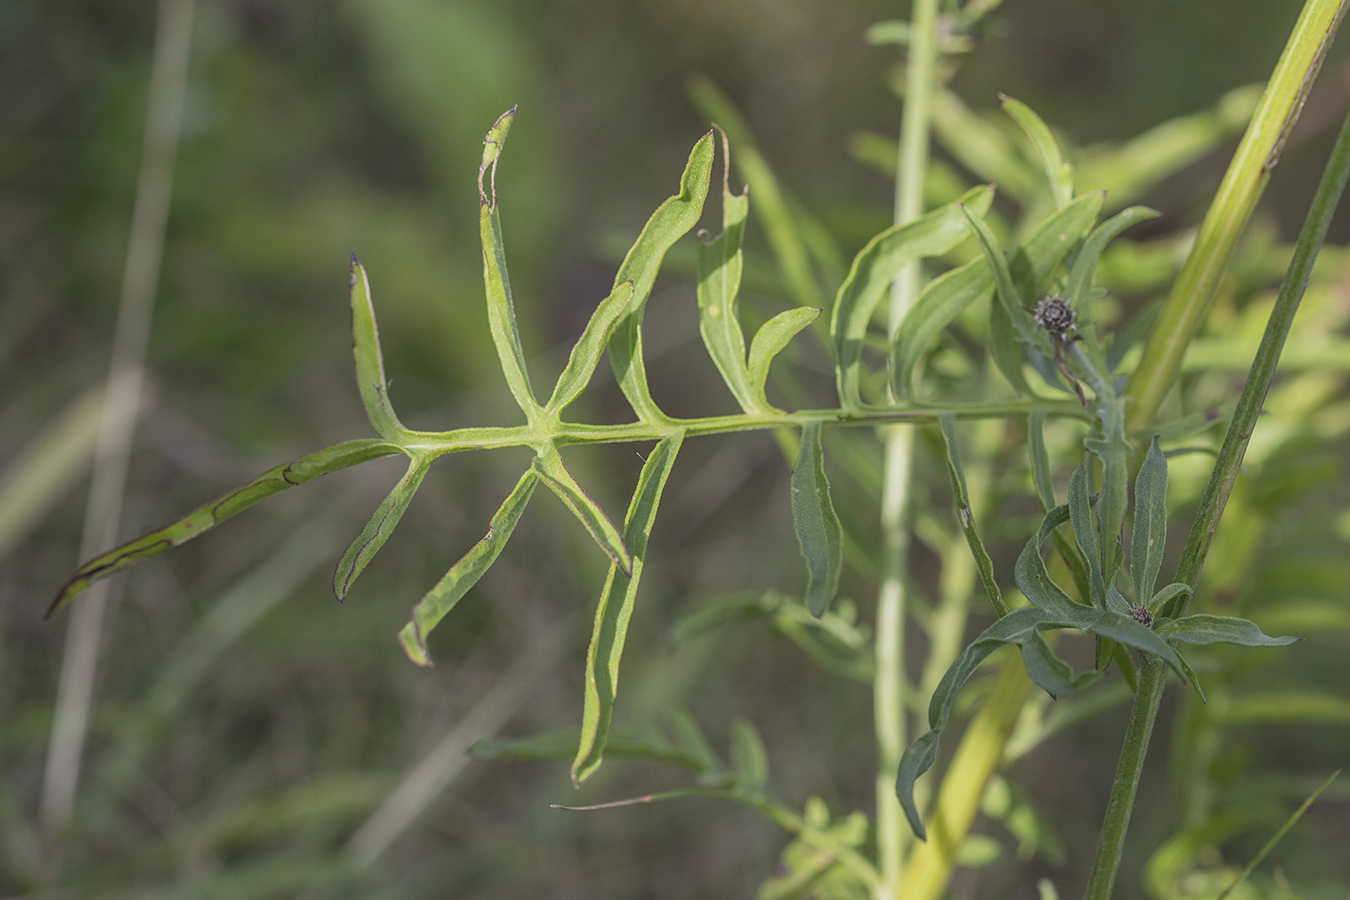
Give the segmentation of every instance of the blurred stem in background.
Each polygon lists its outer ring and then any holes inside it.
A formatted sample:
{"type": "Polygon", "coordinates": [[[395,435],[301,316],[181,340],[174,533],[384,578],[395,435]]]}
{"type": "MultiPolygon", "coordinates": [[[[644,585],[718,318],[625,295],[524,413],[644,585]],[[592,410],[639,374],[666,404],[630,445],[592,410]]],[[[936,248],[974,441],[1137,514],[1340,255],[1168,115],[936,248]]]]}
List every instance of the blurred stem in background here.
{"type": "MultiPolygon", "coordinates": [[[[909,503],[914,434],[910,425],[886,428],[881,516],[883,571],[878,601],[874,709],[878,756],[876,785],[878,862],[882,875],[882,897],[897,897],[903,877],[903,859],[911,835],[903,820],[895,792],[899,761],[906,743],[904,641],[909,550],[909,503]]],[[[936,38],[937,0],[916,0],[913,6],[896,177],[894,224],[906,224],[922,215],[929,147],[931,112],[937,64],[936,38]]],[[[890,342],[918,294],[921,267],[917,260],[902,268],[892,285],[888,334],[890,342]]]]}
{"type": "MultiPolygon", "coordinates": [[[[117,544],[133,429],[144,381],[144,363],[161,263],[186,80],[195,0],[160,0],[143,146],[107,384],[100,420],[91,487],[79,558],[88,558],[117,544]]],[[[109,589],[106,581],[96,585],[70,618],[64,651],[52,731],[42,789],[39,821],[47,864],[55,871],[55,846],[73,810],[90,711],[109,589]]]]}

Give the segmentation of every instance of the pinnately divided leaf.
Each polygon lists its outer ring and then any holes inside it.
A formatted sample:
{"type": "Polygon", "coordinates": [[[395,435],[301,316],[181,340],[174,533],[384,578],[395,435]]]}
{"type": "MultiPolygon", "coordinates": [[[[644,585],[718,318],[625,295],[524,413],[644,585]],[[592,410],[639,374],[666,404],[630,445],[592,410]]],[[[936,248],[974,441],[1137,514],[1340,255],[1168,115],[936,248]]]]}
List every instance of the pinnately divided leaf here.
{"type": "Polygon", "coordinates": [[[641,329],[642,316],[657,273],[668,249],[696,224],[701,215],[708,191],[714,150],[713,136],[711,130],[695,144],[681,178],[680,192],[664,201],[651,216],[623,261],[615,278],[615,286],[626,281],[633,281],[633,295],[628,309],[617,324],[609,345],[610,357],[617,381],[639,418],[647,422],[660,422],[666,418],[650,395],[643,357],[641,329]]]}
{"type": "Polygon", "coordinates": [[[535,457],[531,464],[533,469],[585,527],[597,544],[625,574],[631,573],[632,559],[624,540],[609,518],[589,496],[567,469],[557,449],[551,446],[535,457]]]}
{"type": "Polygon", "coordinates": [[[351,260],[350,278],[351,282],[350,299],[352,317],[353,347],[358,387],[364,408],[373,427],[385,440],[394,440],[405,430],[390,404],[370,286],[366,270],[353,253],[351,260]]]}
{"type": "Polygon", "coordinates": [[[487,534],[464,555],[413,608],[410,620],[399,633],[400,644],[412,662],[429,668],[432,664],[426,645],[426,637],[493,564],[511,536],[540,477],[530,468],[522,476],[513,490],[493,516],[487,534]]]}
{"type": "Polygon", "coordinates": [[[766,412],[776,409],[767,402],[766,385],[769,368],[773,360],[796,335],[819,317],[821,309],[812,307],[799,307],[781,312],[764,323],[756,333],[751,343],[747,369],[753,405],[747,412],[766,412]]]}
{"type": "Polygon", "coordinates": [[[700,333],[710,356],[741,407],[748,413],[755,408],[755,399],[747,373],[745,340],[739,316],[739,294],[743,264],[741,244],[749,207],[748,188],[735,195],[729,188],[730,154],[725,134],[723,140],[724,175],[722,185],[723,215],[722,232],[713,240],[698,246],[696,258],[700,333]]]}
{"type": "Polygon", "coordinates": [[[620,317],[630,305],[633,289],[632,281],[625,281],[615,286],[610,295],[600,302],[569,356],[568,361],[559,377],[547,406],[548,412],[555,417],[560,415],[580,394],[589,382],[620,317]]]}
{"type": "Polygon", "coordinates": [[[832,503],[828,482],[824,470],[820,422],[812,420],[804,426],[800,451],[791,476],[791,503],[796,534],[801,552],[807,563],[808,580],[805,598],[808,609],[818,617],[824,613],[837,591],[842,565],[842,529],[832,503]]]}
{"type": "Polygon", "coordinates": [[[834,345],[840,398],[845,407],[856,408],[862,404],[861,385],[864,376],[861,370],[861,352],[868,327],[882,298],[886,295],[897,274],[914,260],[948,252],[968,236],[969,232],[962,210],[966,205],[982,214],[992,205],[993,189],[988,186],[972,189],[957,202],[938,209],[912,222],[892,227],[875,236],[856,256],[848,275],[838,291],[831,319],[831,332],[834,345]]]}
{"type": "Polygon", "coordinates": [[[635,602],[651,530],[654,523],[660,498],[683,441],[684,432],[676,432],[657,444],[645,462],[626,516],[624,538],[632,555],[631,568],[627,573],[616,564],[611,566],[597,609],[587,660],[581,740],[571,770],[573,783],[580,786],[601,764],[616,695],[620,662],[635,602]]]}
{"type": "Polygon", "coordinates": [[[398,524],[435,458],[432,453],[411,458],[408,470],[382,502],[361,532],[350,544],[336,567],[333,578],[333,592],[339,602],[344,602],[351,585],[382,547],[398,524]]]}
{"type": "Polygon", "coordinates": [[[540,409],[531,387],[516,320],[504,253],[495,186],[496,167],[515,113],[514,107],[501,116],[484,140],[484,148],[479,176],[480,208],[480,231],[484,262],[484,276],[490,329],[507,384],[517,404],[528,419],[533,420],[540,409]],[[484,184],[484,177],[490,175],[490,191],[484,184]]]}
{"type": "Polygon", "coordinates": [[[170,524],[117,547],[86,562],[62,587],[46,613],[50,617],[95,581],[109,576],[145,559],[187,542],[271,495],[321,476],[361,463],[402,452],[400,446],[378,439],[362,439],[339,444],[275,467],[249,482],[201,506],[170,524]]]}

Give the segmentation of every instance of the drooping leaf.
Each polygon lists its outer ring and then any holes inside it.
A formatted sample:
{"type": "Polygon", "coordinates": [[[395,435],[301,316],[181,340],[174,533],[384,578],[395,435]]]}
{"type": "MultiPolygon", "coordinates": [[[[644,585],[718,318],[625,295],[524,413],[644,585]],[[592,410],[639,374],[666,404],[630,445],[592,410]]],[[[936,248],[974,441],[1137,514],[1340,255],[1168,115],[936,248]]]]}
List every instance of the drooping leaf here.
{"type": "Polygon", "coordinates": [[[515,113],[514,106],[498,120],[484,140],[484,148],[479,176],[480,210],[480,235],[483,249],[485,286],[490,329],[507,384],[517,404],[528,419],[533,419],[539,408],[531,387],[516,320],[504,253],[495,186],[496,167],[515,113]],[[484,185],[484,176],[490,176],[490,188],[484,185]]]}
{"type": "Polygon", "coordinates": [[[956,694],[983,661],[1002,646],[1028,639],[1037,626],[1049,619],[1049,615],[1037,606],[1018,608],[997,620],[967,647],[943,676],[930,702],[928,718],[930,730],[913,742],[903,753],[899,766],[896,790],[898,799],[915,834],[926,841],[926,831],[913,797],[914,781],[931,767],[936,758],[940,734],[948,720],[956,694]]]}
{"type": "Polygon", "coordinates": [[[1162,619],[1155,624],[1155,632],[1168,640],[1189,644],[1233,643],[1248,646],[1284,646],[1302,639],[1291,636],[1272,637],[1264,634],[1254,622],[1243,618],[1200,614],[1195,614],[1176,619],[1162,619]]]}
{"type": "Polygon", "coordinates": [[[1006,616],[1009,610],[998,587],[992,562],[979,535],[969,503],[968,491],[961,463],[955,427],[955,414],[946,413],[940,416],[940,429],[946,453],[949,473],[959,523],[975,561],[983,585],[997,615],[1006,616]]]}
{"type": "Polygon", "coordinates": [[[340,603],[344,601],[351,585],[382,547],[398,524],[435,458],[434,453],[412,457],[407,471],[382,502],[361,532],[349,545],[335,569],[333,579],[333,593],[340,603]]]}
{"type": "Polygon", "coordinates": [[[631,571],[632,561],[630,552],[618,530],[609,518],[589,496],[567,469],[556,447],[549,446],[545,451],[536,456],[532,462],[533,469],[585,527],[597,544],[626,575],[631,571]]]}
{"type": "Polygon", "coordinates": [[[969,229],[962,211],[963,203],[980,215],[989,209],[993,198],[993,188],[981,187],[968,192],[958,203],[945,206],[909,223],[892,227],[875,236],[856,256],[848,275],[838,292],[831,315],[831,333],[835,351],[839,393],[843,406],[855,408],[863,402],[860,391],[864,376],[861,370],[861,353],[867,330],[883,297],[887,296],[897,274],[915,260],[948,252],[969,235],[969,229]]]}
{"type": "Polygon", "coordinates": [[[1085,608],[1071,599],[1051,578],[1040,553],[1041,546],[1049,534],[1069,519],[1069,506],[1061,505],[1050,510],[1043,518],[1039,531],[1028,543],[1020,555],[1014,567],[1015,580],[1031,603],[1056,616],[1072,615],[1075,609],[1085,608]]]}
{"type": "Polygon", "coordinates": [[[601,765],[617,690],[619,666],[635,602],[650,535],[661,495],[683,440],[684,432],[676,432],[658,443],[644,463],[625,521],[624,543],[631,553],[631,568],[627,574],[616,564],[611,566],[597,609],[587,659],[581,739],[571,770],[573,782],[579,786],[601,765]]]}
{"type": "Polygon", "coordinates": [[[623,261],[615,278],[615,287],[626,281],[633,282],[633,293],[628,309],[616,325],[609,345],[610,357],[618,383],[640,419],[649,422],[659,422],[666,418],[652,399],[647,381],[643,356],[641,327],[642,317],[658,271],[666,253],[673,244],[696,224],[701,214],[708,191],[714,150],[711,130],[694,145],[681,179],[680,192],[664,201],[651,216],[623,261]]]}
{"type": "Polygon", "coordinates": [[[1135,515],[1131,545],[1130,569],[1138,602],[1150,606],[1157,577],[1161,569],[1166,537],[1166,498],[1168,483],[1167,461],[1159,446],[1158,438],[1154,437],[1138,474],[1135,491],[1135,515]]]}
{"type": "Polygon", "coordinates": [[[412,662],[429,668],[432,664],[426,645],[426,637],[493,564],[509,539],[538,481],[538,474],[531,469],[526,471],[492,518],[487,534],[450,568],[434,587],[425,594],[413,608],[409,623],[400,631],[399,637],[402,647],[412,662]]]}
{"type": "Polygon", "coordinates": [[[808,609],[816,616],[822,615],[837,591],[842,565],[842,530],[831,500],[828,480],[825,475],[821,438],[821,427],[819,421],[810,421],[803,428],[801,448],[791,476],[791,503],[796,534],[801,552],[807,563],[808,579],[805,597],[808,609]]]}
{"type": "Polygon", "coordinates": [[[819,317],[821,310],[813,307],[800,307],[779,313],[763,324],[756,333],[751,343],[749,354],[748,369],[749,384],[755,406],[747,412],[770,411],[774,409],[768,402],[766,394],[766,383],[770,365],[778,353],[782,351],[795,336],[819,317]]]}
{"type": "Polygon", "coordinates": [[[1004,109],[1023,129],[1031,140],[1042,160],[1056,206],[1062,208],[1068,205],[1073,198],[1073,169],[1064,159],[1058,144],[1046,123],[1028,106],[1008,96],[1000,95],[1004,109]]]}
{"type": "Polygon", "coordinates": [[[1090,669],[1080,673],[1074,671],[1070,664],[1057,656],[1039,631],[1033,630],[1029,640],[1022,643],[1021,648],[1024,666],[1029,676],[1039,686],[1055,697],[1078,690],[1097,681],[1103,673],[1095,669],[1090,669]]]}
{"type": "Polygon", "coordinates": [[[1079,550],[1088,561],[1091,601],[1095,606],[1106,608],[1106,589],[1102,570],[1100,546],[1098,542],[1097,523],[1091,508],[1088,487],[1088,473],[1085,466],[1080,466],[1071,477],[1069,491],[1069,507],[1071,524],[1079,550]]]}
{"type": "Polygon", "coordinates": [[[700,333],[711,358],[743,410],[750,412],[755,408],[755,398],[747,371],[745,339],[739,317],[739,294],[743,264],[742,241],[749,205],[748,188],[740,194],[732,194],[729,186],[730,154],[727,139],[723,134],[724,175],[722,187],[723,211],[723,231],[717,238],[698,247],[696,259],[700,333]]]}
{"type": "Polygon", "coordinates": [[[94,582],[196,537],[267,497],[315,478],[364,462],[402,452],[400,446],[377,439],[364,439],[339,444],[273,468],[249,482],[196,509],[170,524],[117,547],[88,561],[80,567],[62,587],[45,614],[50,617],[94,582]]]}
{"type": "Polygon", "coordinates": [[[353,348],[358,386],[363,405],[373,427],[385,440],[394,440],[404,429],[389,401],[381,350],[368,277],[364,268],[353,253],[351,260],[350,278],[351,282],[350,299],[352,317],[353,348]]]}
{"type": "Polygon", "coordinates": [[[601,301],[571,352],[568,361],[559,377],[546,408],[551,415],[558,416],[580,395],[589,382],[620,317],[630,307],[633,291],[632,281],[624,281],[616,286],[608,297],[601,301]]]}

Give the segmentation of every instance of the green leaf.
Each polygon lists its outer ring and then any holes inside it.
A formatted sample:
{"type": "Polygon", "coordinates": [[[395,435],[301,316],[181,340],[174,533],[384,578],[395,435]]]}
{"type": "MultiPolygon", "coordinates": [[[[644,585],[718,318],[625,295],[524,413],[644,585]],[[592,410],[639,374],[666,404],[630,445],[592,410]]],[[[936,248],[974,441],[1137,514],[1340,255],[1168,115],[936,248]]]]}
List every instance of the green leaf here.
{"type": "Polygon", "coordinates": [[[1106,364],[1096,325],[1097,318],[1090,306],[1088,292],[1101,254],[1109,242],[1126,229],[1138,223],[1158,217],[1159,212],[1143,206],[1137,206],[1124,210],[1098,226],[1084,242],[1076,256],[1067,281],[1064,297],[1077,314],[1076,331],[1086,339],[1089,357],[1098,368],[1106,371],[1106,364]]]}
{"type": "Polygon", "coordinates": [[[407,471],[382,502],[361,532],[349,545],[335,569],[333,579],[333,592],[339,602],[344,602],[351,585],[382,547],[398,524],[435,458],[434,454],[411,457],[407,471]]]}
{"type": "Polygon", "coordinates": [[[988,264],[983,258],[974,260],[931,281],[922,291],[896,333],[892,348],[892,390],[897,399],[914,399],[914,374],[918,363],[932,339],[958,317],[964,310],[989,289],[992,279],[988,264]]]}
{"type": "MultiPolygon", "coordinates": [[[[931,339],[949,324],[990,286],[994,278],[986,258],[980,258],[933,281],[922,291],[894,337],[892,345],[892,378],[897,398],[913,397],[913,377],[914,369],[931,339]]],[[[1093,193],[1079,198],[1046,219],[1014,254],[1008,264],[1012,281],[1021,297],[1016,312],[1030,322],[1020,303],[1034,304],[1035,297],[1080,236],[1090,227],[1101,207],[1102,195],[1093,193]]],[[[996,341],[1012,327],[1009,321],[1004,328],[994,327],[991,339],[996,341]]],[[[1004,373],[1020,382],[1020,365],[1004,373]]]]}
{"type": "Polygon", "coordinates": [[[585,527],[597,544],[626,575],[631,572],[632,558],[623,538],[608,517],[576,481],[566,467],[556,447],[549,446],[532,460],[533,469],[585,527]]]}
{"type": "Polygon", "coordinates": [[[1135,490],[1135,515],[1131,545],[1130,569],[1137,600],[1142,604],[1152,598],[1157,577],[1161,568],[1166,538],[1166,497],[1168,485],[1168,475],[1166,458],[1160,449],[1158,439],[1153,437],[1137,478],[1135,490]]]}
{"type": "Polygon", "coordinates": [[[1265,693],[1255,693],[1233,698],[1218,712],[1225,722],[1232,724],[1275,723],[1334,723],[1350,725],[1350,699],[1337,694],[1305,691],[1278,691],[1265,693]]]}
{"type": "Polygon", "coordinates": [[[1097,523],[1093,514],[1087,486],[1089,476],[1086,467],[1080,466],[1071,477],[1069,491],[1069,503],[1070,519],[1078,548],[1088,561],[1091,601],[1096,606],[1106,608],[1106,589],[1102,570],[1100,546],[1098,542],[1097,523]]]}
{"type": "Polygon", "coordinates": [[[779,313],[764,323],[756,333],[750,345],[748,368],[749,385],[755,405],[746,412],[772,411],[776,408],[767,403],[766,384],[770,365],[776,355],[786,347],[790,340],[819,317],[821,310],[813,307],[800,307],[779,313]]]}
{"type": "Polygon", "coordinates": [[[559,377],[546,408],[550,415],[557,417],[580,395],[589,382],[620,317],[629,307],[633,293],[632,281],[624,281],[616,286],[608,297],[601,301],[571,352],[568,361],[559,377]]]}
{"type": "Polygon", "coordinates": [[[509,389],[527,419],[534,420],[539,408],[531,387],[516,321],[503,249],[495,186],[496,165],[515,113],[514,106],[498,120],[485,139],[479,178],[480,206],[480,233],[484,258],[484,275],[489,323],[495,346],[509,389]],[[490,173],[491,181],[490,195],[484,184],[484,177],[490,173]]]}
{"type": "Polygon", "coordinates": [[[351,283],[350,298],[352,318],[353,344],[358,387],[364,408],[373,427],[385,440],[393,440],[401,433],[406,431],[392,408],[387,393],[387,385],[370,288],[366,271],[353,253],[350,273],[351,283]]]}
{"type": "Polygon", "coordinates": [[[1230,643],[1248,646],[1281,646],[1290,644],[1302,639],[1292,636],[1272,637],[1265,635],[1255,623],[1244,618],[1199,614],[1174,619],[1163,619],[1155,624],[1155,632],[1168,640],[1197,645],[1219,643],[1230,643]]]}
{"type": "Polygon", "coordinates": [[[736,792],[748,796],[760,796],[764,794],[768,779],[768,768],[767,753],[763,740],[752,724],[744,718],[738,718],[732,722],[730,755],[734,779],[733,785],[736,792]]]}
{"type": "Polygon", "coordinates": [[[611,566],[597,609],[587,659],[581,739],[571,772],[573,783],[579,786],[601,765],[617,689],[619,666],[629,624],[634,608],[649,537],[661,495],[683,440],[685,433],[677,431],[657,444],[643,466],[625,521],[624,542],[631,552],[631,569],[627,573],[616,564],[611,566]]]}
{"type": "Polygon", "coordinates": [[[781,605],[782,597],[773,593],[746,593],[717,598],[680,616],[671,627],[669,635],[672,642],[682,644],[719,630],[728,624],[749,622],[769,616],[781,605]]]}
{"type": "Polygon", "coordinates": [[[1102,552],[1104,580],[1113,582],[1124,553],[1120,543],[1127,504],[1127,464],[1131,448],[1125,432],[1125,397],[1098,400],[1099,427],[1085,442],[1088,449],[1102,461],[1102,487],[1097,506],[1102,552]]]}
{"type": "Polygon", "coordinates": [[[493,564],[509,539],[538,481],[538,474],[531,468],[524,473],[510,494],[492,517],[487,534],[453,565],[431,590],[427,592],[413,608],[410,621],[400,632],[399,637],[402,647],[412,662],[429,668],[432,664],[426,645],[426,637],[493,564]]]}
{"type": "Polygon", "coordinates": [[[1016,609],[993,623],[964,650],[942,678],[930,702],[928,715],[930,730],[913,742],[905,751],[899,764],[896,790],[898,799],[915,834],[926,841],[926,831],[914,800],[913,789],[915,780],[931,767],[936,758],[940,734],[949,718],[952,704],[958,691],[984,660],[1003,645],[1028,640],[1036,627],[1050,619],[1048,612],[1033,606],[1016,609]]]}
{"type": "Polygon", "coordinates": [[[269,496],[321,476],[361,463],[404,451],[397,445],[377,439],[364,439],[339,444],[273,468],[249,482],[196,509],[170,524],[119,546],[84,563],[61,588],[45,615],[49,618],[95,581],[121,571],[138,562],[185,543],[269,496]]]}
{"type": "Polygon", "coordinates": [[[1044,435],[1045,409],[1038,407],[1030,411],[1028,428],[1029,438],[1029,452],[1031,460],[1033,479],[1041,505],[1043,514],[1056,506],[1050,469],[1049,457],[1044,435]]]}
{"type": "Polygon", "coordinates": [[[957,511],[958,520],[975,561],[983,585],[997,615],[1006,616],[1009,610],[998,586],[992,562],[978,533],[969,503],[968,490],[960,460],[959,450],[955,428],[955,414],[945,413],[940,416],[940,428],[947,459],[949,475],[957,511]]]}
{"type": "Polygon", "coordinates": [[[1052,532],[1070,518],[1068,505],[1061,505],[1050,510],[1044,517],[1038,533],[1029,541],[1020,555],[1014,567],[1015,580],[1031,603],[1055,616],[1074,615],[1075,610],[1086,608],[1072,600],[1051,578],[1040,554],[1042,543],[1052,532]]]}
{"type": "Polygon", "coordinates": [[[842,603],[819,618],[814,617],[809,610],[797,604],[782,604],[774,612],[773,624],[776,629],[791,640],[824,670],[843,677],[871,682],[875,673],[875,653],[867,633],[854,622],[840,615],[840,610],[846,608],[842,603]]]}
{"type": "MultiPolygon", "coordinates": [[[[963,211],[979,239],[986,261],[990,266],[994,276],[995,296],[1007,318],[1007,323],[1022,344],[1040,349],[1047,356],[1053,352],[1048,335],[1037,325],[1023,307],[1031,304],[1032,295],[1023,293],[1014,282],[1010,267],[992,231],[981,217],[963,206],[963,211]]],[[[1007,332],[1006,328],[1000,327],[997,332],[1007,332]]],[[[1020,374],[1020,365],[1016,368],[1020,374]]]]}
{"type": "Polygon", "coordinates": [[[743,265],[742,240],[749,207],[748,188],[739,195],[732,194],[729,187],[730,151],[724,134],[723,139],[724,174],[723,181],[723,231],[714,241],[698,246],[696,260],[700,334],[709,353],[727,385],[743,409],[750,413],[755,407],[755,399],[746,366],[746,351],[744,335],[739,318],[738,301],[743,265]]]}
{"type": "Polygon", "coordinates": [[[1029,396],[1031,392],[1023,373],[1023,349],[1012,318],[1003,304],[995,299],[990,308],[989,337],[988,349],[995,366],[1018,396],[1029,396]]]}
{"type": "Polygon", "coordinates": [[[1031,679],[1054,697],[1081,689],[1097,681],[1104,673],[1093,669],[1076,674],[1071,665],[1057,656],[1039,631],[1033,630],[1029,638],[1021,647],[1024,665],[1031,679]]]}
{"type": "Polygon", "coordinates": [[[807,607],[816,616],[822,615],[837,591],[842,565],[842,531],[839,520],[834,510],[824,469],[820,422],[812,420],[804,424],[800,451],[791,476],[791,503],[796,534],[801,552],[807,563],[808,581],[805,595],[807,607]]]}
{"type": "Polygon", "coordinates": [[[862,404],[861,383],[865,377],[861,370],[861,353],[867,330],[883,297],[887,295],[897,274],[915,260],[948,252],[968,236],[969,230],[962,210],[965,203],[979,215],[988,210],[993,200],[993,189],[981,186],[965,194],[958,203],[945,206],[909,223],[892,227],[875,236],[856,256],[848,275],[838,291],[831,317],[831,333],[835,351],[839,393],[843,405],[854,409],[862,404]]]}
{"type": "Polygon", "coordinates": [[[1056,206],[1062,208],[1068,205],[1073,198],[1073,168],[1064,160],[1057,142],[1046,123],[1029,107],[1019,101],[1004,95],[1000,95],[1004,109],[1024,130],[1041,156],[1056,206]]]}
{"type": "Polygon", "coordinates": [[[641,327],[642,317],[658,271],[668,249],[698,222],[708,192],[714,148],[711,130],[694,145],[681,179],[680,192],[664,201],[651,216],[623,261],[615,278],[615,287],[626,281],[633,282],[633,295],[626,313],[617,324],[609,345],[610,356],[617,381],[639,418],[647,422],[660,422],[666,419],[650,395],[643,356],[641,327]]]}

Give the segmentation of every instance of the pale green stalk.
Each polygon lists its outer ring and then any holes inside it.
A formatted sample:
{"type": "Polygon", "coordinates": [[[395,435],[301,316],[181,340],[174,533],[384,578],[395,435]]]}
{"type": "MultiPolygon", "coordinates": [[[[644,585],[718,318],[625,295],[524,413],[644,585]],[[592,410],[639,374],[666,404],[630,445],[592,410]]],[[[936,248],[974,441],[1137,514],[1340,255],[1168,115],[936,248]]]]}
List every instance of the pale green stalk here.
{"type": "MultiPolygon", "coordinates": [[[[905,613],[905,577],[909,555],[908,510],[914,432],[908,427],[893,427],[886,430],[885,461],[881,515],[883,575],[878,601],[874,703],[878,759],[876,781],[878,861],[883,883],[876,892],[879,899],[897,897],[903,877],[903,858],[911,838],[894,791],[899,763],[906,742],[903,649],[905,613]]],[[[900,225],[917,219],[923,211],[923,191],[927,168],[932,100],[936,77],[937,51],[936,46],[937,0],[916,0],[913,8],[898,161],[894,222],[900,225]]],[[[893,285],[889,315],[889,335],[891,340],[918,294],[920,271],[917,261],[900,271],[893,285]]]]}

